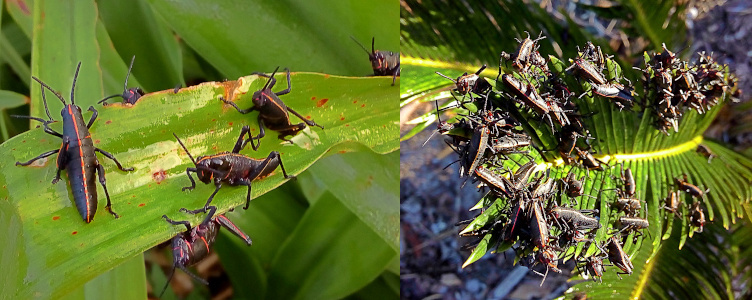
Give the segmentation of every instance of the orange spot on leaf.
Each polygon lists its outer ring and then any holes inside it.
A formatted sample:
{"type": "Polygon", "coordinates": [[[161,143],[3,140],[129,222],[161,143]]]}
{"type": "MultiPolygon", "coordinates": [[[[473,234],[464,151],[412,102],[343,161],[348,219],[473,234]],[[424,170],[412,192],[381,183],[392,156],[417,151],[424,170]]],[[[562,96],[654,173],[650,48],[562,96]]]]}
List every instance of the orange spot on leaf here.
{"type": "Polygon", "coordinates": [[[93,142],[96,144],[100,144],[101,141],[98,139],[93,142]]]}
{"type": "Polygon", "coordinates": [[[77,231],[73,231],[72,234],[73,235],[77,234],[78,232],[77,231]]]}
{"type": "Polygon", "coordinates": [[[340,120],[343,121],[346,119],[343,117],[342,116],[340,120]]]}
{"type": "Polygon", "coordinates": [[[317,102],[317,107],[322,107],[327,103],[329,99],[328,98],[324,98],[317,102]]]}
{"type": "Polygon", "coordinates": [[[367,105],[363,104],[362,103],[361,107],[365,107],[367,105]]]}
{"type": "Polygon", "coordinates": [[[310,98],[312,99],[310,100],[315,101],[316,99],[316,97],[314,96],[310,98]]]}
{"type": "Polygon", "coordinates": [[[58,216],[53,216],[52,220],[57,220],[61,218],[58,216]]]}
{"type": "Polygon", "coordinates": [[[166,179],[166,174],[164,170],[162,169],[160,169],[155,172],[152,175],[153,180],[157,182],[157,184],[159,184],[166,179]]]}
{"type": "Polygon", "coordinates": [[[108,120],[104,123],[106,124],[110,124],[113,122],[110,120],[108,120]]]}
{"type": "Polygon", "coordinates": [[[145,205],[145,203],[141,203],[137,206],[140,207],[146,206],[145,205]]]}
{"type": "Polygon", "coordinates": [[[338,151],[338,153],[343,154],[347,152],[348,151],[343,150],[339,150],[341,151],[338,151]]]}
{"type": "Polygon", "coordinates": [[[231,126],[233,125],[233,122],[229,122],[228,125],[231,126]]]}
{"type": "Polygon", "coordinates": [[[355,100],[353,102],[354,104],[358,102],[359,101],[355,100]]]}

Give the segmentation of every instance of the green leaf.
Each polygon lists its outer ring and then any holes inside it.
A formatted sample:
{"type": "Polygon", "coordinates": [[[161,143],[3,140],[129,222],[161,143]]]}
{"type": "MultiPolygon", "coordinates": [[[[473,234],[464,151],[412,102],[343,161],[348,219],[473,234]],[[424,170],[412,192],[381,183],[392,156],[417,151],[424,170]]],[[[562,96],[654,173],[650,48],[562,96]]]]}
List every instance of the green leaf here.
{"type": "Polygon", "coordinates": [[[18,0],[14,1],[5,1],[5,6],[8,13],[30,40],[32,38],[33,22],[33,16],[32,16],[34,4],[32,0],[18,0]]]}
{"type": "Polygon", "coordinates": [[[146,295],[146,284],[144,259],[143,254],[134,257],[117,267],[107,272],[102,274],[85,284],[84,288],[86,299],[131,299],[144,298],[146,295]]]}
{"type": "MultiPolygon", "coordinates": [[[[299,203],[300,194],[289,185],[284,185],[254,200],[249,210],[229,212],[228,216],[240,228],[250,235],[254,242],[253,246],[249,247],[225,230],[215,246],[221,258],[229,258],[223,264],[233,282],[234,295],[241,298],[264,298],[267,292],[268,279],[265,270],[269,269],[269,263],[293,230],[297,227],[308,227],[308,223],[299,223],[305,208],[299,203]]],[[[334,181],[334,192],[353,199],[337,198],[347,206],[362,203],[370,204],[369,197],[379,195],[378,204],[397,201],[396,180],[397,165],[396,152],[386,155],[379,155],[367,153],[351,153],[328,157],[318,162],[298,178],[303,187],[302,191],[310,191],[310,185],[305,183],[315,180],[334,181]],[[364,183],[370,182],[370,188],[363,189],[364,183]],[[346,184],[336,184],[342,180],[347,180],[346,184]],[[385,190],[393,190],[387,194],[385,190]]],[[[372,215],[389,215],[388,213],[376,210],[364,210],[360,207],[348,208],[347,215],[352,211],[370,228],[374,228],[372,215]]],[[[396,254],[391,262],[397,263],[397,273],[399,260],[396,254]]],[[[385,207],[392,208],[396,211],[396,203],[385,207]]],[[[305,252],[297,256],[316,255],[305,252]]],[[[319,194],[315,193],[317,200],[322,199],[319,194]]],[[[397,223],[390,226],[398,229],[397,223]]],[[[383,241],[383,233],[378,233],[383,241]]],[[[348,289],[357,289],[357,285],[348,289]]],[[[319,243],[327,243],[324,239],[319,243]]],[[[312,206],[319,201],[313,201],[312,206]]]]}
{"type": "MultiPolygon", "coordinates": [[[[181,228],[167,224],[160,217],[166,213],[173,219],[186,219],[194,224],[203,218],[177,212],[182,207],[194,209],[203,205],[214,187],[201,185],[191,192],[181,192],[181,188],[190,184],[185,175],[185,168],[192,165],[170,133],[177,133],[194,156],[204,155],[229,150],[237,139],[241,124],[250,124],[253,134],[258,131],[255,114],[243,115],[216,99],[221,96],[235,101],[241,108],[251,106],[251,92],[260,89],[266,82],[265,78],[247,76],[236,81],[210,82],[183,89],[175,95],[171,90],[145,95],[135,106],[127,107],[117,104],[99,109],[99,117],[90,130],[96,146],[112,153],[126,167],[136,167],[134,172],[125,173],[116,169],[110,159],[99,159],[107,171],[107,182],[114,209],[122,217],[114,220],[103,208],[90,224],[84,224],[74,206],[65,175],[59,184],[49,184],[55,173],[54,156],[40,162],[42,166],[28,167],[14,166],[15,161],[26,161],[45,151],[59,148],[60,140],[44,133],[38,129],[22,134],[0,145],[0,150],[5,160],[0,165],[0,213],[3,217],[0,232],[6,233],[7,242],[0,252],[13,260],[0,260],[0,267],[17,271],[0,274],[0,287],[23,299],[35,295],[59,297],[90,279],[178,233],[181,228]],[[67,274],[63,278],[55,274],[67,274]]],[[[390,78],[349,78],[318,74],[292,73],[292,92],[282,97],[289,107],[325,126],[325,130],[308,128],[293,138],[294,145],[276,141],[272,131],[262,141],[258,153],[246,150],[241,153],[253,157],[265,157],[272,150],[279,151],[288,174],[298,174],[330,151],[347,151],[368,147],[379,153],[393,152],[398,146],[396,104],[390,104],[394,90],[390,78]]],[[[213,202],[222,213],[245,202],[246,188],[224,187],[213,202]]],[[[258,196],[278,186],[284,181],[279,170],[271,176],[253,184],[253,197],[258,196]]],[[[56,123],[50,126],[59,131],[62,124],[56,123]]],[[[104,193],[98,187],[100,198],[104,193]]]]}
{"type": "Polygon", "coordinates": [[[146,289],[145,272],[143,255],[138,255],[129,260],[125,263],[111,270],[96,277],[84,285],[77,288],[60,299],[68,300],[89,299],[132,299],[145,298],[147,294],[146,289]]]}
{"type": "Polygon", "coordinates": [[[356,293],[348,297],[348,299],[376,300],[383,299],[398,299],[400,294],[400,280],[399,275],[389,273],[388,271],[379,276],[367,286],[356,293]]]}
{"type": "MultiPolygon", "coordinates": [[[[161,292],[161,290],[167,283],[169,274],[165,274],[161,268],[153,267],[148,270],[148,276],[151,280],[152,294],[155,293],[161,292]]],[[[176,299],[174,292],[168,287],[160,298],[162,300],[172,300],[176,299]]],[[[158,251],[151,251],[152,254],[158,251]]]]}
{"type": "Polygon", "coordinates": [[[311,167],[312,174],[320,180],[336,198],[341,200],[346,207],[368,226],[397,253],[399,249],[399,152],[395,152],[385,155],[381,155],[365,152],[357,152],[328,157],[311,167]]]}
{"type": "MultiPolygon", "coordinates": [[[[483,64],[487,64],[491,72],[496,72],[499,64],[499,54],[503,51],[514,52],[517,44],[514,38],[527,38],[526,30],[534,39],[540,33],[548,37],[540,42],[540,52],[569,57],[576,55],[576,49],[570,45],[584,44],[587,39],[570,39],[572,35],[563,35],[567,30],[564,26],[553,21],[543,9],[520,0],[509,1],[501,5],[497,3],[476,1],[464,3],[452,2],[425,2],[411,0],[402,2],[401,19],[402,55],[423,62],[406,64],[407,60],[402,61],[403,65],[424,65],[429,62],[438,63],[445,69],[450,65],[463,64],[473,65],[473,73],[483,64]]],[[[418,82],[423,76],[409,79],[418,82]]],[[[456,79],[456,75],[443,73],[456,79]]],[[[437,69],[442,67],[434,65],[437,69]]]]}
{"type": "MultiPolygon", "coordinates": [[[[115,92],[121,93],[128,66],[121,60],[115,50],[104,26],[98,18],[97,6],[92,2],[86,6],[83,2],[69,3],[54,1],[39,1],[34,7],[34,22],[38,29],[32,40],[32,74],[50,86],[56,88],[69,103],[71,83],[78,63],[82,64],[76,84],[76,92],[75,103],[85,110],[103,98],[115,92]]],[[[30,87],[32,102],[31,115],[39,117],[45,116],[40,90],[35,83],[30,87]]],[[[50,112],[56,112],[62,108],[62,104],[53,95],[48,93],[50,112]]],[[[138,82],[132,75],[129,83],[138,87],[138,82]]]]}
{"type": "Polygon", "coordinates": [[[13,108],[29,103],[29,99],[27,96],[10,91],[0,90],[0,110],[11,108],[13,108]]]}
{"type": "Polygon", "coordinates": [[[397,20],[397,1],[362,2],[358,1],[344,5],[338,0],[288,2],[256,0],[252,1],[226,0],[209,2],[197,1],[176,2],[160,0],[150,0],[154,9],[184,41],[228,78],[233,78],[259,70],[271,70],[280,65],[296,70],[345,75],[363,75],[372,74],[368,57],[349,37],[353,36],[365,45],[370,43],[370,37],[375,37],[375,48],[383,50],[397,51],[400,47],[397,35],[399,23],[384,20],[397,20]]]}
{"type": "Polygon", "coordinates": [[[226,214],[232,222],[253,239],[253,245],[249,246],[228,231],[223,229],[215,247],[222,260],[223,266],[228,273],[233,285],[234,295],[239,298],[264,298],[268,284],[267,273],[272,260],[283,244],[297,226],[304,213],[306,208],[297,197],[290,185],[286,184],[263,195],[253,200],[248,210],[237,210],[226,214]]]}
{"type": "Polygon", "coordinates": [[[676,227],[675,234],[657,249],[646,245],[632,259],[633,263],[638,261],[647,254],[652,252],[654,256],[645,263],[635,264],[634,273],[630,276],[623,275],[620,281],[611,270],[605,271],[602,284],[588,281],[575,285],[569,293],[569,297],[581,293],[587,293],[588,297],[596,298],[620,296],[643,299],[663,299],[667,295],[683,299],[731,299],[735,297],[731,289],[731,279],[739,275],[739,271],[734,267],[750,256],[741,255],[737,249],[745,243],[744,234],[750,232],[739,225],[733,233],[728,231],[718,224],[708,224],[704,232],[689,240],[682,251],[678,248],[682,235],[676,227]]]}
{"type": "MultiPolygon", "coordinates": [[[[136,1],[103,1],[98,4],[102,21],[106,27],[115,48],[123,61],[130,62],[132,56],[136,56],[132,75],[140,79],[143,84],[142,88],[147,92],[167,89],[184,83],[182,68],[182,54],[177,40],[167,25],[152,9],[151,5],[144,0],[136,1]]],[[[125,73],[119,75],[120,82],[125,81],[125,73]]],[[[134,82],[130,82],[130,86],[137,86],[134,82]]]]}
{"type": "MultiPolygon", "coordinates": [[[[95,28],[97,17],[96,5],[91,0],[86,6],[82,0],[77,2],[43,1],[35,2],[33,13],[36,30],[32,40],[32,74],[42,80],[51,87],[55,87],[70,102],[69,96],[71,84],[78,61],[82,62],[80,74],[77,83],[76,103],[85,110],[89,106],[94,104],[103,96],[103,86],[98,62],[100,55],[97,43],[95,28]]],[[[40,117],[45,116],[44,108],[41,104],[41,98],[40,89],[35,85],[31,90],[32,105],[31,112],[32,116],[40,117]]],[[[60,102],[53,97],[48,102],[51,111],[57,112],[63,107],[60,102]]]]}
{"type": "Polygon", "coordinates": [[[30,75],[31,73],[29,65],[27,63],[16,50],[9,39],[4,35],[0,35],[0,52],[5,60],[13,70],[24,82],[29,83],[30,81],[30,75]]]}
{"type": "MultiPolygon", "coordinates": [[[[112,42],[107,34],[105,27],[100,21],[96,25],[96,29],[97,43],[98,41],[101,56],[98,64],[102,66],[101,71],[103,90],[104,95],[96,99],[97,101],[114,93],[121,94],[123,90],[123,84],[128,68],[128,66],[120,58],[112,46],[112,42]]],[[[128,82],[130,86],[140,86],[139,81],[131,75],[128,82]]]]}
{"type": "Polygon", "coordinates": [[[267,299],[324,299],[341,298],[365,286],[379,276],[397,253],[343,204],[332,193],[326,193],[307,210],[299,225],[284,244],[271,264],[267,294],[267,299]]]}

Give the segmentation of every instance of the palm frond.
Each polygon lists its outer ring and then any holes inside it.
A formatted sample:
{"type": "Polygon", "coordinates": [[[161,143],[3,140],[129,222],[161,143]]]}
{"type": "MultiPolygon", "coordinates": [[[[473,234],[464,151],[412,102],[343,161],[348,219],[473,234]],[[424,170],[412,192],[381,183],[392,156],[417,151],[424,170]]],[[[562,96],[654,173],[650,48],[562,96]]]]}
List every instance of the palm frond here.
{"type": "MultiPolygon", "coordinates": [[[[585,124],[595,138],[592,144],[596,157],[608,164],[605,171],[590,171],[565,165],[558,155],[543,151],[531,151],[529,156],[514,155],[497,168],[498,172],[513,172],[528,160],[534,160],[539,171],[549,171],[552,178],[561,179],[571,172],[585,178],[585,193],[591,197],[580,197],[576,204],[561,195],[556,199],[577,209],[598,209],[601,226],[592,243],[578,245],[563,252],[564,260],[586,257],[596,254],[595,244],[603,244],[618,226],[620,214],[613,204],[617,196],[614,190],[622,188],[621,167],[631,169],[635,176],[638,195],[645,205],[641,214],[651,224],[641,237],[631,233],[623,239],[625,252],[630,255],[635,266],[634,274],[617,281],[615,269],[610,267],[603,279],[608,285],[595,290],[597,295],[654,295],[655,291],[645,287],[653,274],[670,273],[677,271],[656,262],[676,254],[700,228],[689,223],[690,205],[698,202],[708,221],[719,227],[728,228],[744,215],[742,205],[752,199],[752,160],[717,143],[703,139],[702,135],[720,109],[719,105],[702,114],[692,111],[686,113],[679,123],[676,134],[667,135],[654,128],[653,108],[640,106],[633,110],[619,110],[605,98],[586,96],[576,101],[585,124]],[[683,191],[680,195],[683,205],[679,206],[682,218],[677,218],[663,206],[670,192],[679,189],[676,179],[684,180],[684,174],[687,182],[709,192],[696,199],[683,191]],[[708,147],[716,157],[710,160],[695,150],[701,145],[708,147]]],[[[539,9],[516,1],[491,8],[478,3],[450,6],[404,1],[402,13],[403,70],[411,80],[402,82],[402,106],[416,102],[442,101],[447,107],[452,99],[447,80],[437,81],[433,72],[439,68],[449,77],[455,77],[464,72],[473,72],[483,64],[488,64],[487,72],[481,74],[498,92],[505,89],[495,85],[498,72],[518,75],[502,66],[494,73],[500,51],[513,52],[517,43],[509,37],[525,37],[524,28],[542,31],[549,37],[541,42],[540,53],[550,58],[549,67],[561,75],[572,93],[580,94],[590,89],[589,84],[564,75],[562,71],[572,63],[555,57],[573,58],[577,53],[575,39],[581,46],[589,38],[587,34],[573,34],[567,42],[562,41],[564,26],[541,17],[539,9]],[[500,28],[494,20],[504,19],[509,28],[500,28]]],[[[501,251],[512,246],[508,243],[500,243],[500,230],[487,230],[493,223],[506,221],[502,210],[511,205],[506,198],[483,198],[475,208],[485,208],[480,215],[464,229],[464,233],[480,233],[475,249],[464,265],[472,263],[490,251],[501,251]]],[[[499,107],[508,107],[540,149],[555,149],[558,143],[547,123],[519,106],[505,104],[506,98],[493,93],[488,98],[499,107]]],[[[698,278],[702,283],[693,295],[726,297],[727,282],[698,278]]],[[[606,74],[611,81],[622,75],[639,83],[638,73],[618,61],[608,60],[606,74]]],[[[412,119],[416,125],[402,140],[431,125],[435,118],[435,109],[425,115],[412,119]]],[[[638,98],[644,103],[654,102],[654,96],[637,83],[638,98]]],[[[699,235],[705,238],[713,238],[714,229],[699,235]]],[[[594,285],[587,283],[574,289],[590,290],[594,285]]],[[[653,32],[651,41],[663,36],[653,32]]],[[[663,14],[666,7],[662,6],[655,14],[663,14]]],[[[651,54],[645,52],[647,62],[651,54]]]]}

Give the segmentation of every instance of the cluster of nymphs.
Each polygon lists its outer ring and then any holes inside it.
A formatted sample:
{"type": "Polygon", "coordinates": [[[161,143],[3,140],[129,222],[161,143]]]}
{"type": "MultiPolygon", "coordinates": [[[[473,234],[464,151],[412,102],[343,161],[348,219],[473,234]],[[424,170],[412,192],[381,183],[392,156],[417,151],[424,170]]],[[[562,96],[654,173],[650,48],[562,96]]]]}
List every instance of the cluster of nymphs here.
{"type": "Polygon", "coordinates": [[[725,78],[724,71],[725,67],[715,62],[712,57],[702,52],[697,63],[693,64],[681,60],[672,52],[668,50],[664,43],[663,51],[650,58],[646,55],[645,68],[644,70],[646,99],[655,99],[653,103],[647,104],[654,109],[656,127],[667,136],[671,130],[678,133],[678,122],[686,109],[693,109],[702,114],[727,97],[726,93],[734,84],[735,77],[725,78]]]}
{"type": "MultiPolygon", "coordinates": [[[[602,243],[594,240],[601,227],[600,211],[575,209],[578,196],[594,197],[584,193],[583,181],[576,173],[598,172],[602,183],[611,172],[608,165],[593,156],[589,141],[594,140],[582,119],[596,112],[582,113],[575,102],[581,103],[584,95],[610,102],[619,110],[633,110],[636,94],[630,82],[621,76],[621,70],[613,60],[602,53],[600,48],[588,42],[568,65],[553,58],[546,59],[538,51],[538,43],[543,37],[521,39],[515,53],[501,53],[499,72],[495,85],[480,76],[486,66],[471,74],[465,73],[455,79],[436,72],[455,83],[453,94],[457,105],[468,112],[459,115],[454,122],[441,121],[437,101],[438,133],[448,137],[446,142],[459,156],[460,176],[479,181],[491,190],[473,209],[483,209],[478,217],[457,224],[467,226],[460,235],[478,237],[464,248],[480,251],[502,250],[514,247],[518,259],[532,269],[539,264],[546,267],[545,273],[534,271],[544,276],[550,270],[559,272],[559,259],[574,258],[582,272],[600,280],[607,259],[618,269],[617,274],[632,274],[633,265],[623,249],[624,243],[631,238],[634,244],[648,226],[647,211],[641,213],[641,201],[635,194],[637,188],[631,170],[623,167],[610,181],[621,185],[615,188],[602,189],[600,195],[610,190],[616,194],[612,201],[600,196],[596,201],[609,201],[609,223],[601,231],[602,243]],[[531,147],[541,153],[556,150],[564,163],[573,167],[564,177],[549,176],[549,172],[535,172],[546,164],[537,165],[529,152],[531,147]],[[553,149],[544,149],[525,132],[523,124],[539,123],[537,134],[550,134],[558,143],[553,149]],[[511,65],[512,73],[502,73],[502,65],[511,65]],[[569,90],[570,86],[579,86],[580,96],[569,90]],[[578,249],[589,249],[584,252],[572,251],[579,245],[578,249]],[[578,166],[583,172],[574,172],[578,166]]],[[[707,78],[722,76],[709,62],[709,58],[702,58],[700,66],[690,68],[707,78]]],[[[690,207],[690,223],[702,230],[704,215],[698,201],[690,207]]],[[[703,191],[685,180],[675,180],[679,189],[697,197],[702,197],[703,191]]],[[[678,192],[667,200],[665,209],[679,216],[680,202],[678,192]]],[[[716,94],[718,81],[704,81],[704,91],[716,94]]],[[[655,62],[670,55],[673,64],[673,54],[657,54],[650,65],[663,65],[655,62]]],[[[473,253],[470,263],[485,253],[473,253]]],[[[700,107],[709,108],[707,102],[700,107]]]]}
{"type": "MultiPolygon", "coordinates": [[[[687,217],[691,226],[696,227],[695,232],[702,232],[706,221],[705,220],[704,212],[701,207],[701,205],[705,198],[704,195],[709,192],[709,189],[703,190],[697,186],[688,182],[687,175],[683,174],[683,179],[675,178],[675,183],[678,189],[690,195],[694,202],[686,206],[688,213],[687,217]]],[[[671,191],[665,200],[665,204],[663,207],[666,211],[675,215],[676,217],[681,218],[682,214],[680,206],[682,203],[679,191],[671,191]]]]}
{"type": "Polygon", "coordinates": [[[564,198],[569,199],[569,204],[576,204],[576,197],[583,196],[584,184],[573,172],[558,181],[547,174],[534,174],[535,165],[532,161],[523,165],[507,178],[482,167],[476,173],[476,178],[490,188],[481,205],[487,218],[481,222],[477,221],[485,218],[462,221],[458,225],[470,224],[459,234],[463,236],[478,237],[476,241],[467,244],[465,248],[474,247],[489,233],[497,250],[515,246],[515,251],[520,262],[527,265],[532,271],[545,277],[549,270],[561,272],[558,266],[559,260],[568,254],[568,250],[580,245],[587,249],[592,245],[597,252],[589,256],[577,258],[577,267],[583,269],[583,274],[590,274],[594,280],[601,277],[604,271],[603,259],[608,258],[612,265],[619,269],[618,274],[631,274],[633,267],[629,257],[623,250],[623,242],[632,232],[634,237],[641,236],[641,230],[648,227],[648,220],[637,217],[641,206],[639,200],[628,194],[635,189],[629,169],[625,173],[624,188],[618,191],[619,196],[613,205],[623,215],[615,221],[619,229],[613,229],[606,232],[611,235],[606,243],[595,242],[595,234],[601,227],[598,210],[580,210],[564,205],[564,198]],[[539,264],[545,266],[547,273],[542,273],[534,269],[539,264]],[[499,199],[491,204],[491,199],[499,199]]]}
{"type": "MultiPolygon", "coordinates": [[[[598,210],[579,210],[565,205],[565,197],[571,203],[584,194],[583,182],[573,172],[558,181],[547,173],[536,174],[537,165],[528,153],[531,139],[521,127],[518,111],[528,114],[528,119],[542,120],[559,141],[558,151],[567,163],[580,165],[586,170],[604,171],[604,164],[593,156],[586,142],[591,138],[574,101],[574,97],[561,77],[552,73],[548,67],[548,62],[537,50],[537,39],[526,38],[520,42],[516,52],[511,54],[502,53],[502,63],[510,62],[516,73],[502,74],[497,78],[497,93],[501,100],[491,96],[493,88],[489,82],[479,76],[486,66],[471,75],[466,73],[455,79],[442,75],[456,83],[455,93],[463,97],[456,102],[470,111],[453,123],[440,121],[436,131],[449,137],[448,143],[459,156],[460,176],[476,179],[491,190],[477,206],[483,209],[482,217],[461,222],[457,225],[469,225],[460,234],[479,238],[465,247],[473,247],[490,234],[489,249],[515,247],[519,259],[532,269],[539,264],[559,273],[558,262],[571,248],[582,243],[593,245],[600,252],[585,258],[578,258],[578,265],[598,279],[603,273],[603,259],[607,258],[620,270],[619,274],[631,274],[633,265],[621,246],[628,235],[639,236],[641,230],[648,227],[648,220],[638,217],[641,202],[634,197],[635,185],[629,169],[623,170],[621,179],[625,187],[619,191],[613,206],[624,215],[616,220],[607,243],[594,242],[595,234],[601,227],[598,210]],[[512,166],[509,154],[528,161],[514,170],[494,172],[512,166]],[[571,156],[577,151],[578,160],[571,156]],[[470,102],[477,110],[469,109],[470,102]],[[578,147],[578,140],[586,146],[578,147]]],[[[584,80],[592,87],[589,91],[612,100],[619,107],[631,107],[634,99],[631,87],[620,84],[614,76],[608,81],[601,72],[607,68],[605,58],[598,47],[588,43],[587,47],[565,72],[584,80]]]]}
{"type": "MultiPolygon", "coordinates": [[[[278,138],[290,142],[286,137],[295,135],[308,126],[324,127],[304,117],[288,106],[278,97],[291,91],[290,71],[286,70],[287,89],[274,93],[272,89],[276,82],[274,74],[252,73],[268,79],[262,89],[254,93],[252,97],[253,106],[245,110],[241,109],[233,102],[220,98],[243,114],[253,111],[259,111],[258,120],[260,132],[257,136],[244,136],[250,132],[250,126],[244,126],[232,152],[223,152],[194,159],[178,136],[173,134],[195,166],[185,169],[191,184],[182,190],[191,190],[196,187],[196,183],[190,173],[194,172],[200,181],[206,184],[214,184],[215,189],[203,207],[195,210],[188,210],[183,207],[180,211],[192,214],[206,213],[204,220],[193,228],[189,221],[173,221],[164,214],[163,217],[169,224],[185,226],[186,230],[172,238],[173,260],[173,269],[180,268],[202,283],[209,283],[188,271],[187,267],[195,264],[208,256],[210,248],[214,242],[220,227],[225,227],[250,245],[251,239],[223,215],[215,215],[218,207],[211,205],[213,198],[224,184],[231,186],[247,186],[246,210],[250,204],[252,183],[268,176],[280,167],[285,178],[294,178],[285,171],[279,151],[271,151],[267,157],[259,159],[246,156],[238,153],[250,142],[254,152],[259,148],[261,139],[265,136],[264,127],[279,132],[278,138]],[[304,122],[295,124],[288,113],[299,117],[304,122]]],[[[133,171],[133,168],[124,168],[113,155],[94,146],[89,129],[95,121],[98,114],[94,106],[88,108],[94,113],[88,122],[84,122],[81,110],[74,102],[75,85],[81,63],[79,63],[74,76],[69,105],[59,93],[35,77],[32,78],[40,83],[48,120],[34,117],[24,117],[41,122],[46,133],[63,138],[63,144],[59,149],[46,152],[24,163],[17,162],[16,165],[28,166],[35,161],[58,153],[57,166],[57,174],[53,182],[60,180],[61,170],[66,169],[76,205],[84,221],[88,223],[92,221],[97,209],[96,176],[104,189],[107,201],[107,209],[116,219],[120,216],[112,210],[103,168],[96,156],[95,151],[113,160],[121,171],[133,171]],[[55,94],[65,106],[62,112],[63,120],[63,134],[57,132],[48,126],[55,122],[50,115],[45,96],[45,88],[55,94]]],[[[106,105],[107,99],[117,96],[122,97],[125,105],[133,105],[142,97],[143,91],[138,88],[127,89],[127,75],[123,94],[108,97],[98,102],[106,105]]]]}
{"type": "Polygon", "coordinates": [[[590,170],[603,171],[602,163],[591,154],[589,141],[593,138],[581,119],[595,113],[581,114],[574,101],[586,95],[598,96],[607,100],[620,109],[631,108],[635,101],[633,89],[629,81],[620,76],[620,71],[615,63],[603,54],[600,48],[589,42],[579,52],[579,56],[571,61],[571,65],[557,74],[550,71],[548,67],[548,60],[542,57],[537,50],[537,42],[541,37],[532,41],[529,37],[521,41],[516,52],[511,54],[502,52],[497,85],[503,106],[509,107],[519,104],[519,109],[524,113],[529,112],[526,119],[546,123],[557,142],[556,149],[559,155],[566,164],[578,164],[590,170]],[[576,97],[570,90],[572,76],[583,84],[584,93],[576,97]],[[516,72],[503,75],[501,65],[509,61],[516,72]]]}

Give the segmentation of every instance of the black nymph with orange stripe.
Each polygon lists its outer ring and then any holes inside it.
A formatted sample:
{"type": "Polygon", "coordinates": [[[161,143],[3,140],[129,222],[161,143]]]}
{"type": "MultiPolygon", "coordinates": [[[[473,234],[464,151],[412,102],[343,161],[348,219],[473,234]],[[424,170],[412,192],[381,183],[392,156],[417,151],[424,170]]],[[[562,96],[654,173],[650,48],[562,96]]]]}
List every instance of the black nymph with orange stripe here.
{"type": "Polygon", "coordinates": [[[260,139],[265,136],[265,127],[279,132],[278,138],[293,143],[285,136],[293,136],[308,126],[317,126],[324,130],[324,127],[315,123],[313,120],[306,119],[302,115],[291,108],[286,106],[279,96],[287,94],[291,91],[291,79],[289,69],[286,69],[288,87],[284,90],[276,93],[271,90],[277,82],[274,76],[279,68],[278,66],[271,76],[257,72],[251,74],[269,78],[261,90],[255,92],[252,97],[253,106],[244,110],[240,109],[235,103],[222,98],[223,102],[232,106],[243,115],[255,110],[259,111],[258,121],[260,132],[256,137],[249,138],[253,151],[257,150],[260,145],[260,139]],[[303,121],[304,123],[292,124],[289,113],[292,113],[303,121]],[[253,143],[254,139],[258,141],[258,145],[253,143]]]}
{"type": "Polygon", "coordinates": [[[59,181],[62,170],[67,169],[69,181],[77,208],[84,221],[88,223],[92,221],[97,209],[97,192],[95,182],[95,173],[98,173],[99,182],[104,189],[107,200],[107,210],[116,218],[120,217],[111,209],[111,203],[106,184],[104,167],[98,161],[95,152],[100,153],[114,161],[121,171],[133,171],[133,168],[123,168],[113,155],[94,146],[89,131],[97,117],[98,113],[91,105],[88,110],[93,113],[88,123],[84,123],[81,108],[74,103],[75,84],[81,64],[79,61],[74,77],[70,95],[71,104],[67,104],[59,92],[54,90],[37,78],[31,77],[42,85],[42,95],[48,120],[33,117],[19,116],[14,117],[24,117],[42,122],[45,132],[63,139],[63,143],[59,149],[46,152],[24,163],[16,162],[16,165],[27,166],[35,161],[58,153],[57,162],[57,173],[52,183],[59,181]],[[47,106],[44,87],[48,89],[60,99],[65,106],[61,112],[63,120],[63,133],[61,134],[48,127],[50,123],[56,122],[51,117],[47,106]]]}
{"type": "Polygon", "coordinates": [[[128,81],[135,59],[135,54],[132,58],[125,80],[123,94],[116,94],[108,96],[96,103],[100,104],[107,105],[106,101],[112,98],[116,97],[120,97],[123,99],[122,103],[128,105],[134,105],[145,93],[141,88],[137,87],[132,88],[128,88],[128,81]]]}
{"type": "Polygon", "coordinates": [[[245,146],[248,140],[243,141],[244,135],[250,132],[250,128],[247,125],[242,128],[241,133],[232,151],[233,152],[224,152],[208,156],[199,156],[198,159],[194,159],[180,139],[173,133],[177,140],[186,152],[196,167],[186,169],[186,173],[191,181],[192,185],[188,187],[184,187],[182,191],[195,189],[196,184],[190,173],[194,171],[200,181],[208,184],[213,182],[215,186],[215,191],[211,194],[203,208],[189,212],[194,213],[207,212],[214,197],[225,182],[231,186],[244,185],[248,187],[246,204],[244,210],[249,207],[251,196],[252,181],[263,178],[269,175],[279,166],[282,170],[284,178],[293,178],[296,176],[288,176],[282,163],[279,152],[273,151],[264,159],[257,159],[245,156],[239,153],[245,146]]]}
{"type": "MultiPolygon", "coordinates": [[[[195,227],[191,227],[189,221],[174,221],[163,215],[164,219],[171,224],[176,225],[184,225],[188,230],[176,236],[172,239],[173,263],[173,267],[165,286],[160,294],[160,298],[166,289],[170,281],[174,274],[175,268],[179,268],[201,283],[208,285],[207,281],[190,272],[187,268],[201,261],[209,255],[211,247],[214,243],[218,234],[220,227],[224,227],[244,241],[249,247],[252,243],[251,238],[240,229],[223,214],[214,216],[217,208],[211,205],[205,218],[200,224],[195,227]]],[[[187,211],[184,207],[181,211],[187,211]]]]}
{"type": "Polygon", "coordinates": [[[374,76],[393,76],[393,81],[392,86],[394,86],[397,77],[399,77],[401,69],[400,64],[400,58],[399,53],[388,51],[383,51],[375,50],[375,37],[372,38],[372,51],[368,52],[366,48],[353,37],[350,38],[357,43],[368,55],[374,72],[374,76]]]}

